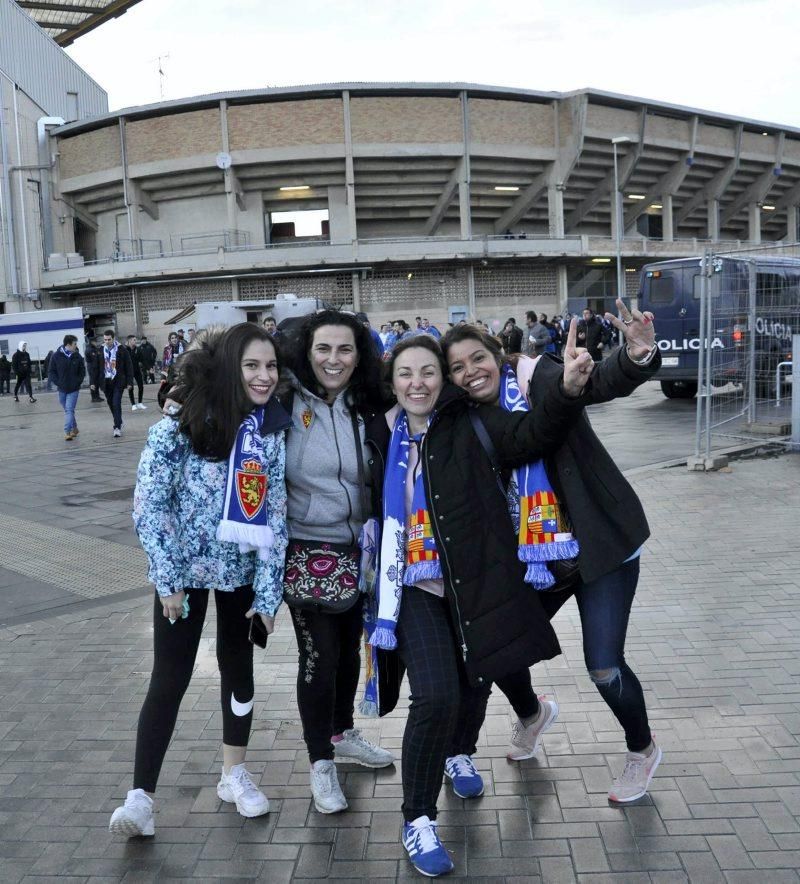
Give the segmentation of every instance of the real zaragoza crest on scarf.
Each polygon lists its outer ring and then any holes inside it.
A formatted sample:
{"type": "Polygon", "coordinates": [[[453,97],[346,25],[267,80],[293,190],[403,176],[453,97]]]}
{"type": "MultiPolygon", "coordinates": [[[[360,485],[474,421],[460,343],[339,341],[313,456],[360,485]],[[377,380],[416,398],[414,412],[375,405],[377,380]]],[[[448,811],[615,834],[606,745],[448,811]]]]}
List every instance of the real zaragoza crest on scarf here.
{"type": "Polygon", "coordinates": [[[267,484],[267,478],[262,465],[258,460],[253,459],[242,462],[241,469],[235,469],[235,485],[240,507],[242,512],[248,520],[254,519],[262,509],[266,498],[267,484]]]}

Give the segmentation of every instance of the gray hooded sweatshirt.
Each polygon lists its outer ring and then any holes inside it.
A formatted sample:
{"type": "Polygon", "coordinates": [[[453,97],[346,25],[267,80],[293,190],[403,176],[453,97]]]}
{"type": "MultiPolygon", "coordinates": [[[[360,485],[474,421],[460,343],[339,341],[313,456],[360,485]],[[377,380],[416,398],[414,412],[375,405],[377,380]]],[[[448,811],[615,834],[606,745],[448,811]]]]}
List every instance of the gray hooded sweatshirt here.
{"type": "MultiPolygon", "coordinates": [[[[286,435],[286,471],[288,530],[290,538],[345,544],[355,544],[366,516],[362,511],[354,433],[349,409],[346,404],[347,390],[340,394],[332,405],[297,384],[292,409],[292,424],[286,435]]],[[[363,419],[358,417],[359,436],[365,463],[363,419]]]]}

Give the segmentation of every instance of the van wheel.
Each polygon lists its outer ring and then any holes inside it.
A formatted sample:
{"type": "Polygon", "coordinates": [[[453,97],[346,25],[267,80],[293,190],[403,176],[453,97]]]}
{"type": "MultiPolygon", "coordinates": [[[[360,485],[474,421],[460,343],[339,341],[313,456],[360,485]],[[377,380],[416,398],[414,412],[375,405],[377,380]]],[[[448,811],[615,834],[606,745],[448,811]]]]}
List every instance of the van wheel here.
{"type": "Polygon", "coordinates": [[[679,380],[677,381],[661,381],[661,388],[664,395],[668,398],[672,398],[691,399],[697,394],[697,383],[692,381],[685,381],[679,380]]]}

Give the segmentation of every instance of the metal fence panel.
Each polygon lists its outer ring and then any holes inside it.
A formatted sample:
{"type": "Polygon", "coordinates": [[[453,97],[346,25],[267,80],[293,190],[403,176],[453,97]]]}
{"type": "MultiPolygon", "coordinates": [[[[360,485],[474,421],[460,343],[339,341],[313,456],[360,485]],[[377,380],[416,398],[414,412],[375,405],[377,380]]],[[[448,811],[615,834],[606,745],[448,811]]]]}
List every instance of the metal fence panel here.
{"type": "Polygon", "coordinates": [[[713,449],[744,442],[775,441],[789,445],[793,386],[791,381],[793,333],[800,332],[800,244],[777,244],[732,252],[706,252],[702,263],[700,293],[700,348],[695,455],[709,457],[713,449]]]}

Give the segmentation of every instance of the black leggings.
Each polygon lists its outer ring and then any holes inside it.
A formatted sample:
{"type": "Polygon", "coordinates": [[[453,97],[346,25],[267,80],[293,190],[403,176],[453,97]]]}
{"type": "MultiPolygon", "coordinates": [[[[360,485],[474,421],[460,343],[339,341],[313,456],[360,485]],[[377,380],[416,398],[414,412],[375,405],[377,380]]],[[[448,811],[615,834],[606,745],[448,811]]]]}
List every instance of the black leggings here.
{"type": "Polygon", "coordinates": [[[26,376],[18,377],[15,385],[14,394],[17,397],[21,389],[23,395],[27,391],[29,398],[33,398],[30,374],[26,376]]]}
{"type": "Polygon", "coordinates": [[[362,634],[362,600],[361,596],[354,607],[340,614],[291,610],[299,654],[299,663],[297,681],[297,701],[303,728],[303,734],[311,763],[325,759],[333,759],[334,753],[331,737],[353,727],[354,704],[360,673],[360,642],[362,634]]]}
{"type": "Polygon", "coordinates": [[[478,735],[484,719],[491,686],[470,687],[454,635],[447,603],[444,599],[418,588],[404,586],[397,628],[398,652],[406,667],[411,691],[411,701],[402,744],[403,815],[407,822],[425,814],[433,821],[437,815],[437,800],[441,787],[446,758],[461,754],[474,755],[478,735]]]}
{"type": "MultiPolygon", "coordinates": [[[[173,625],[163,614],[162,604],[157,593],[154,604],[154,663],[149,689],[140,714],[138,725],[133,787],[155,792],[160,771],[176,722],[180,704],[191,679],[205,618],[210,590],[189,590],[189,614],[186,620],[178,619],[173,625]]],[[[221,676],[221,700],[223,724],[223,743],[233,746],[247,746],[252,722],[253,678],[253,647],[248,638],[249,621],[244,615],[252,605],[254,597],[251,585],[231,591],[214,591],[217,614],[217,658],[221,676]]]]}

